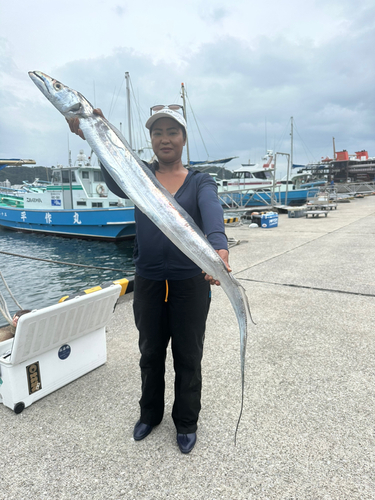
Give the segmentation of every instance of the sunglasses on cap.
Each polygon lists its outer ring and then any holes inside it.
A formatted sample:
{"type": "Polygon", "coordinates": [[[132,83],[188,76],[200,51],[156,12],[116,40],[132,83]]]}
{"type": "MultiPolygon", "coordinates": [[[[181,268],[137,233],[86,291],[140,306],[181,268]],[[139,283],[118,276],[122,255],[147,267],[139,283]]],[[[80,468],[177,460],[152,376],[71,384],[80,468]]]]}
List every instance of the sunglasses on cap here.
{"type": "Polygon", "coordinates": [[[178,104],[172,104],[168,105],[156,105],[151,107],[150,110],[150,115],[152,115],[152,113],[160,111],[165,108],[168,108],[174,111],[181,110],[179,109],[183,110],[183,106],[178,104]]]}

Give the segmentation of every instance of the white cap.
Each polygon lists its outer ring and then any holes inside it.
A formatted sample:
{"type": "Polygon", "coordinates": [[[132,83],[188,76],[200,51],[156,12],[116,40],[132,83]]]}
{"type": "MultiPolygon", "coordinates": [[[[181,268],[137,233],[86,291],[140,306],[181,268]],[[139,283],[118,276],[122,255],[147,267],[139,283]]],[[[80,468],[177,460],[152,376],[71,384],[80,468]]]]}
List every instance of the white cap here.
{"type": "Polygon", "coordinates": [[[155,121],[161,118],[169,118],[173,119],[179,123],[185,130],[186,133],[187,131],[187,125],[185,120],[183,116],[179,113],[166,107],[161,110],[155,113],[147,120],[146,125],[145,123],[146,128],[150,130],[155,121]]]}

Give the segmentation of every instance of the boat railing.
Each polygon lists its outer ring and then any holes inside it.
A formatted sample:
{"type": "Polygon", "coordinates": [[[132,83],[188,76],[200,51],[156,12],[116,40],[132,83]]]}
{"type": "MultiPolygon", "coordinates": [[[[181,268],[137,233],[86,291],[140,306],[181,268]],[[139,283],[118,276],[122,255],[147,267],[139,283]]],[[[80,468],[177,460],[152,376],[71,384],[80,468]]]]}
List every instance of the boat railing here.
{"type": "MultiPolygon", "coordinates": [[[[246,190],[242,189],[225,192],[219,192],[218,195],[219,200],[225,209],[234,208],[240,210],[252,207],[254,201],[259,202],[266,206],[274,206],[276,203],[276,196],[273,196],[272,188],[271,186],[267,188],[250,189],[246,190]],[[263,196],[260,198],[260,194],[263,196]]],[[[281,186],[275,187],[275,193],[280,197],[281,186]]]]}

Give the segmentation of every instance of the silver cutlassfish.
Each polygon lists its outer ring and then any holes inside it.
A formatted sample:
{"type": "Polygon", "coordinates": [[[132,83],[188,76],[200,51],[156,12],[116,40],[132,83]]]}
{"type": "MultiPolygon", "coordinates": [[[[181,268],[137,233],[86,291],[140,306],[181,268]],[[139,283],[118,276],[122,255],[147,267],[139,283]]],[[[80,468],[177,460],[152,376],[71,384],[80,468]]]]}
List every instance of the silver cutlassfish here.
{"type": "Polygon", "coordinates": [[[244,380],[245,358],[248,322],[251,318],[248,300],[244,289],[231,272],[228,272],[224,263],[192,218],[177,202],[136,155],[120,132],[105,119],[93,113],[93,106],[80,93],[39,71],[29,72],[30,77],[44,95],[67,119],[78,118],[85,138],[107,171],[118,185],[141,211],[145,213],[164,234],[189,258],[205,272],[220,282],[233,307],[239,324],[240,336],[242,392],[241,409],[235,433],[235,441],[243,409],[244,393],[244,380]]]}

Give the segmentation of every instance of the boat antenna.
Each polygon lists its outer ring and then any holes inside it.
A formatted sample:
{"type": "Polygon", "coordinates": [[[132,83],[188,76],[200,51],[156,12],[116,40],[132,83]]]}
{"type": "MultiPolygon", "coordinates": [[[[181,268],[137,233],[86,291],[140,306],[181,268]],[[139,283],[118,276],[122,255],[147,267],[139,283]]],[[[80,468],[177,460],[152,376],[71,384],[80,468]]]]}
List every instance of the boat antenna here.
{"type": "MultiPolygon", "coordinates": [[[[181,94],[183,101],[183,113],[186,123],[187,123],[186,105],[185,96],[185,88],[184,83],[181,83],[181,94]]],[[[189,143],[188,145],[188,136],[186,136],[186,142],[187,160],[188,166],[190,166],[189,143]]]]}
{"type": "Polygon", "coordinates": [[[129,72],[125,72],[126,88],[127,104],[128,124],[128,141],[131,148],[132,149],[132,139],[131,120],[130,97],[130,91],[129,78],[130,80],[129,72]]]}

